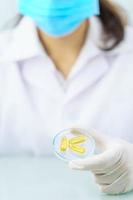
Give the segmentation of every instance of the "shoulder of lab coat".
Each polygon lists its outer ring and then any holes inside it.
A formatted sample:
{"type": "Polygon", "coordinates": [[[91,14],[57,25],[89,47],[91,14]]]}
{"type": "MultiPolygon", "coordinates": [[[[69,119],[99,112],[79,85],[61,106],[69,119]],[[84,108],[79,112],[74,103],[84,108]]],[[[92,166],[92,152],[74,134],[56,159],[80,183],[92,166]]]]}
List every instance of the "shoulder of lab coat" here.
{"type": "MultiPolygon", "coordinates": [[[[24,18],[17,27],[12,30],[6,31],[0,33],[0,63],[9,62],[21,61],[22,60],[28,59],[41,54],[45,56],[44,50],[39,40],[36,29],[35,25],[31,18],[27,17],[24,17],[24,18]]],[[[129,52],[133,54],[133,27],[131,26],[126,26],[125,29],[125,37],[123,41],[114,49],[109,52],[105,53],[107,54],[113,56],[111,55],[116,55],[127,54],[128,57],[129,52]]],[[[95,35],[93,33],[101,32],[101,30],[98,26],[99,21],[95,19],[94,17],[92,21],[94,25],[93,27],[93,31],[91,35],[95,35]]]]}

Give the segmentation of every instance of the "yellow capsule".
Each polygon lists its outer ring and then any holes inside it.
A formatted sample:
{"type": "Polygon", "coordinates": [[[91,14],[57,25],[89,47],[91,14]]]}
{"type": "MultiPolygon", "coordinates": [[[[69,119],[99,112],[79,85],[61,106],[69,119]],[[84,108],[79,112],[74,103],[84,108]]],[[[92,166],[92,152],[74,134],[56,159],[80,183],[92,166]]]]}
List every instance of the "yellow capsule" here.
{"type": "Polygon", "coordinates": [[[84,154],[86,151],[86,149],[84,147],[80,146],[77,145],[83,143],[89,138],[85,137],[87,136],[81,135],[80,136],[69,139],[68,139],[65,137],[64,136],[61,140],[60,149],[61,152],[65,152],[67,149],[68,148],[72,150],[72,151],[80,154],[84,154]]]}
{"type": "Polygon", "coordinates": [[[67,150],[68,145],[68,141],[66,137],[63,137],[61,141],[60,150],[61,151],[63,152],[67,150]]]}
{"type": "Polygon", "coordinates": [[[89,138],[85,137],[87,136],[81,135],[80,136],[73,138],[69,141],[69,145],[71,149],[72,150],[77,153],[84,154],[86,151],[87,150],[83,147],[76,145],[79,144],[83,143],[89,138]]]}
{"type": "Polygon", "coordinates": [[[88,138],[86,136],[82,135],[79,136],[71,139],[71,144],[77,144],[85,142],[88,138]]]}
{"type": "Polygon", "coordinates": [[[87,150],[83,147],[79,147],[81,146],[74,145],[70,143],[69,145],[71,150],[79,154],[84,154],[86,151],[87,150]]]}

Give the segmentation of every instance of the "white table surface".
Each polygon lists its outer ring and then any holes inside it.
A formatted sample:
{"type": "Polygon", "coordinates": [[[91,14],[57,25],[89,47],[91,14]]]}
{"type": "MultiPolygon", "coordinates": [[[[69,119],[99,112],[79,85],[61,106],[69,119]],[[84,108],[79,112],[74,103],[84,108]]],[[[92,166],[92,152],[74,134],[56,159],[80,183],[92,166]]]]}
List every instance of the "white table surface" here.
{"type": "Polygon", "coordinates": [[[125,195],[115,196],[110,196],[100,193],[97,187],[94,183],[93,180],[88,172],[82,172],[71,170],[68,168],[67,164],[55,158],[37,157],[1,157],[0,160],[0,200],[60,200],[133,200],[133,192],[125,195]]]}

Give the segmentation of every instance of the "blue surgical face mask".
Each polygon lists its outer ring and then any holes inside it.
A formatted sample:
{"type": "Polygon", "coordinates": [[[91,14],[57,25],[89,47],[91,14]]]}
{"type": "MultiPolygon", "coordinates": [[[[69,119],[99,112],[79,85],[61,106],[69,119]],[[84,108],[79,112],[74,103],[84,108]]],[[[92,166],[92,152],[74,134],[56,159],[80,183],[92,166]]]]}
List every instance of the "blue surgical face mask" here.
{"type": "Polygon", "coordinates": [[[47,34],[54,37],[61,37],[67,35],[71,33],[81,25],[83,21],[91,17],[91,16],[98,15],[99,13],[99,0],[18,0],[18,2],[19,12],[24,15],[29,16],[34,20],[37,26],[41,29],[47,34]]]}

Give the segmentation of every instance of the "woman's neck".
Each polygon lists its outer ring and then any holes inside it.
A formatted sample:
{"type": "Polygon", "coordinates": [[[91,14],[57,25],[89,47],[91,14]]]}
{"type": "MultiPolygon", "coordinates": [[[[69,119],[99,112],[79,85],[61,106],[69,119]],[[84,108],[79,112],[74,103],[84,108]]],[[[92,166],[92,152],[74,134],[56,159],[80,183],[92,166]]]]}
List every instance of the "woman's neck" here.
{"type": "Polygon", "coordinates": [[[57,69],[62,73],[65,78],[67,78],[72,68],[72,67],[76,61],[77,58],[84,43],[86,38],[86,34],[88,30],[88,20],[85,20],[76,31],[71,34],[70,35],[58,38],[51,37],[47,35],[39,29],[38,31],[39,37],[43,46],[45,50],[49,56],[53,61],[57,69]]]}

